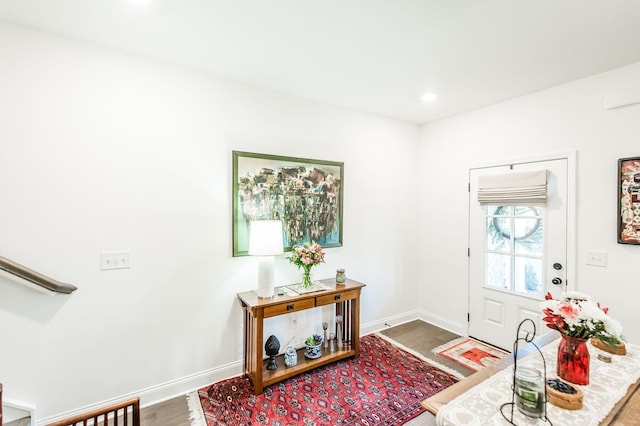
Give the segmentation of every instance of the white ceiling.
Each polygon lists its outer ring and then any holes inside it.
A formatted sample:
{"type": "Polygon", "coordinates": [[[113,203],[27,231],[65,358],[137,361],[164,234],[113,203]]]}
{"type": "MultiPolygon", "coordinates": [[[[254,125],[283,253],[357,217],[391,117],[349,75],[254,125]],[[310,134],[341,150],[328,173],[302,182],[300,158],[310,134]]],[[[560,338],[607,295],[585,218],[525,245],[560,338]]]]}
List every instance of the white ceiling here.
{"type": "Polygon", "coordinates": [[[0,19],[212,72],[220,76],[335,105],[419,124],[484,106],[640,61],[640,0],[190,0],[152,0],[149,6],[133,6],[126,0],[0,0],[0,19]],[[430,105],[419,100],[425,91],[436,91],[440,97],[430,105]]]}

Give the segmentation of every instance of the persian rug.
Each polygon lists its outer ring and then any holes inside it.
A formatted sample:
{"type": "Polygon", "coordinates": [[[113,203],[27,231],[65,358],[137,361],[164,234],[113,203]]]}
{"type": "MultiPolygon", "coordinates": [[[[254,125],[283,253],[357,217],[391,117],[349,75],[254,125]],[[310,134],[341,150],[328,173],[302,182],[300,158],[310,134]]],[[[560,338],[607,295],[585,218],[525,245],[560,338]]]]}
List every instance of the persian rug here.
{"type": "Polygon", "coordinates": [[[275,425],[279,426],[298,425],[324,426],[335,425],[400,425],[425,411],[420,404],[423,400],[457,382],[455,377],[433,366],[376,335],[362,336],[360,358],[343,360],[302,374],[265,388],[263,394],[254,396],[251,383],[244,375],[218,382],[197,391],[207,425],[275,425]]]}
{"type": "Polygon", "coordinates": [[[478,371],[480,369],[494,364],[509,353],[471,338],[463,337],[451,341],[433,350],[433,352],[468,368],[474,371],[478,371]]]}

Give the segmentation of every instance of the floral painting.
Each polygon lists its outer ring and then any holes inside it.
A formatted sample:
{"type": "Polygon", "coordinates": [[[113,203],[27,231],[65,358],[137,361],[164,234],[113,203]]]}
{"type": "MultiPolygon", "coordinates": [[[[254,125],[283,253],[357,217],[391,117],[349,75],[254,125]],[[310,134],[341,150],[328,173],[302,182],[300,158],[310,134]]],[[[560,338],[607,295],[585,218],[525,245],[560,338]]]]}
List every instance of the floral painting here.
{"type": "Polygon", "coordinates": [[[619,188],[618,221],[618,243],[625,244],[640,244],[640,157],[619,159],[618,164],[619,188]]]}
{"type": "Polygon", "coordinates": [[[314,241],[326,248],[342,246],[343,167],[343,162],[326,161],[234,151],[233,156],[233,256],[247,256],[249,221],[262,219],[277,220],[283,221],[283,241],[285,250],[290,250],[292,246],[314,241]]]}

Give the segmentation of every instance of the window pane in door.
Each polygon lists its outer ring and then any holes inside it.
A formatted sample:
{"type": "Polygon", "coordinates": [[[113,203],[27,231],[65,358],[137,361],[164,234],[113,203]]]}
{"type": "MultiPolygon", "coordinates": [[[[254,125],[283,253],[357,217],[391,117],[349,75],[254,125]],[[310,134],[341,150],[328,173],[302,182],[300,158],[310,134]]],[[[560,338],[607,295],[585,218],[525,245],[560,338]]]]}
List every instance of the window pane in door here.
{"type": "Polygon", "coordinates": [[[485,285],[489,287],[503,289],[510,289],[511,277],[511,269],[510,264],[511,256],[503,254],[487,253],[486,276],[485,285]]]}
{"type": "Polygon", "coordinates": [[[541,218],[525,218],[517,217],[514,219],[515,237],[515,250],[517,254],[525,254],[538,256],[542,256],[543,244],[543,223],[541,218]]]}
{"type": "Polygon", "coordinates": [[[486,211],[485,227],[486,245],[485,286],[493,288],[517,292],[539,297],[543,294],[542,273],[544,238],[543,216],[544,208],[529,206],[487,206],[486,211]]]}
{"type": "Polygon", "coordinates": [[[487,212],[489,216],[509,216],[513,215],[513,206],[488,206],[487,208],[487,212]]]}
{"type": "Polygon", "coordinates": [[[511,219],[502,217],[487,217],[487,249],[492,251],[511,252],[511,247],[510,233],[511,225],[511,219]]]}
{"type": "Polygon", "coordinates": [[[515,291],[538,297],[542,295],[542,259],[538,258],[532,258],[517,256],[516,255],[514,265],[514,271],[515,291]]]}

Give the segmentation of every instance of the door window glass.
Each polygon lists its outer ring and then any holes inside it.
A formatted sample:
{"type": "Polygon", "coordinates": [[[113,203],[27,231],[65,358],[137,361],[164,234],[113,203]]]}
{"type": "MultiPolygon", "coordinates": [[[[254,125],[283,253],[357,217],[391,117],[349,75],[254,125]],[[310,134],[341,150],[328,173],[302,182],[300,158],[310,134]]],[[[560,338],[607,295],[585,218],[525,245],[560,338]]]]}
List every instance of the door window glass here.
{"type": "Polygon", "coordinates": [[[543,279],[542,274],[544,238],[543,214],[545,210],[541,207],[523,206],[487,206],[485,210],[486,219],[485,270],[485,286],[540,297],[543,291],[543,279]]]}

